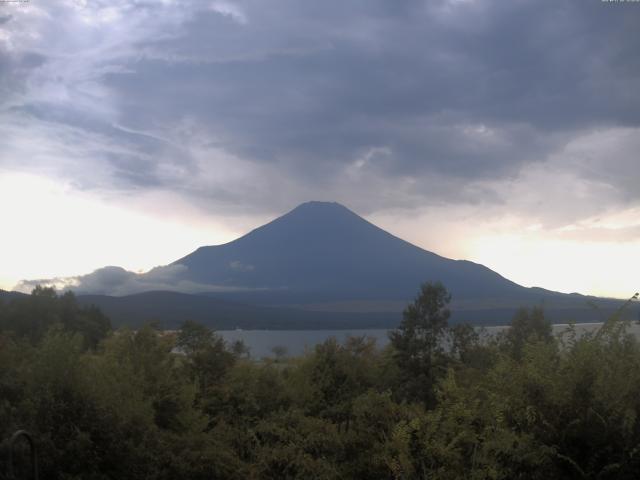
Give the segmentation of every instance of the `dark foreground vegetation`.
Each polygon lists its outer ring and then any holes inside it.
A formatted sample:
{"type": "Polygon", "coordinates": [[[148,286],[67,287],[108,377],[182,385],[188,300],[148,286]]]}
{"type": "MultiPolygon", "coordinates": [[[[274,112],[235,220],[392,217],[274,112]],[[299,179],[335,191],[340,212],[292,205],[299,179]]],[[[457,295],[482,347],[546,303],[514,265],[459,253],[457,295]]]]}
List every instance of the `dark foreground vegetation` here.
{"type": "Polygon", "coordinates": [[[440,284],[424,284],[415,302],[406,308],[400,328],[391,334],[390,346],[382,351],[368,338],[351,338],[344,346],[331,339],[303,357],[254,361],[241,344],[228,345],[206,328],[187,321],[176,334],[165,334],[148,325],[137,330],[111,330],[108,319],[96,309],[79,306],[72,294],[57,296],[52,290],[37,288],[31,296],[0,304],[0,479],[7,470],[7,440],[14,431],[24,428],[33,433],[39,447],[40,478],[51,479],[425,479],[634,479],[640,476],[640,343],[625,332],[625,322],[614,316],[597,333],[579,337],[570,331],[560,340],[554,337],[541,309],[520,310],[506,334],[484,340],[469,326],[448,327],[448,294],[440,284]]]}

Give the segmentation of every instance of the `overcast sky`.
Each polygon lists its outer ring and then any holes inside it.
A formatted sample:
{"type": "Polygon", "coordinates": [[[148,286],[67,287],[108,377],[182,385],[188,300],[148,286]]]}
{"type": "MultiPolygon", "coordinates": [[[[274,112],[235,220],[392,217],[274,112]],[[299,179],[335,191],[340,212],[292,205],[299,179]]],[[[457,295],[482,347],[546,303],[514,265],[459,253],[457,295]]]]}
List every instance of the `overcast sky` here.
{"type": "Polygon", "coordinates": [[[26,3],[0,3],[0,288],[11,288],[21,279],[79,275],[105,265],[118,265],[137,272],[170,262],[201,245],[226,242],[310,199],[338,201],[394,234],[442,255],[479,261],[518,283],[564,291],[630,297],[640,286],[640,2],[606,2],[598,0],[431,0],[322,0],[177,0],[30,0],[26,3]]]}

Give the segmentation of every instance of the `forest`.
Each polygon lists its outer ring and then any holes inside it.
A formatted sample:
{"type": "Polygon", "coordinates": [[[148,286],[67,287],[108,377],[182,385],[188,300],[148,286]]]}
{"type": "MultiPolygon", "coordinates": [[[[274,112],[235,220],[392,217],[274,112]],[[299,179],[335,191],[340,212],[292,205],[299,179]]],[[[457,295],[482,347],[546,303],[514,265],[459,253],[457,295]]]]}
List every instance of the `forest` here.
{"type": "MultiPolygon", "coordinates": [[[[640,472],[640,343],[628,331],[622,310],[608,319],[597,332],[578,335],[571,324],[562,336],[554,336],[541,308],[520,309],[506,332],[490,337],[466,324],[450,325],[449,294],[440,283],[425,283],[407,307],[384,350],[368,337],[353,337],[343,343],[330,339],[302,356],[253,359],[243,343],[227,344],[213,331],[187,319],[177,332],[165,332],[150,324],[138,329],[112,329],[109,319],[96,308],[80,306],[73,294],[37,287],[30,296],[0,302],[0,478],[9,478],[9,440],[14,431],[26,428],[36,441],[40,478],[54,480],[215,479],[636,479],[640,472]]],[[[13,461],[17,479],[30,478],[28,453],[25,442],[19,443],[13,461]]]]}

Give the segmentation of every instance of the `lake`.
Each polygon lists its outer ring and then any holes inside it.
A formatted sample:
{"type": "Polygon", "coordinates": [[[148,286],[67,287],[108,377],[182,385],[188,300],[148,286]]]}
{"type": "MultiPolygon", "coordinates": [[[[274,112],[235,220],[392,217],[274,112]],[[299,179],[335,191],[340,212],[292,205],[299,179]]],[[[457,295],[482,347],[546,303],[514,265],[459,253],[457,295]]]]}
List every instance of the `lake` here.
{"type": "MultiPolygon", "coordinates": [[[[348,336],[368,336],[376,339],[378,347],[384,347],[388,342],[388,329],[354,329],[352,330],[228,330],[216,331],[229,343],[240,339],[249,347],[252,358],[260,358],[273,356],[273,347],[285,347],[287,356],[299,356],[309,349],[331,337],[335,337],[337,341],[344,342],[348,336]]],[[[603,323],[582,323],[576,325],[576,330],[580,333],[594,330],[600,327],[603,323]]],[[[493,335],[507,328],[503,325],[493,327],[483,327],[487,335],[493,335]]],[[[552,326],[555,334],[560,334],[568,328],[568,324],[557,324],[552,326]]],[[[640,337],[640,325],[633,323],[628,330],[635,335],[640,337]]]]}

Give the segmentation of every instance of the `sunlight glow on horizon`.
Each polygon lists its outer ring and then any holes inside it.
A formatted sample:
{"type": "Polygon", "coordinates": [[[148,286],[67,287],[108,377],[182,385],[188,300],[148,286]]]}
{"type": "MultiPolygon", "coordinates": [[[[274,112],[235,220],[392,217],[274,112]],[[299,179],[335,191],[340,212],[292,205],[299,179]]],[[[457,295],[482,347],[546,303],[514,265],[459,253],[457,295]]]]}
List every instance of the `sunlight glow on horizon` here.
{"type": "MultiPolygon", "coordinates": [[[[33,175],[9,173],[0,175],[0,203],[3,207],[3,230],[0,254],[0,289],[12,290],[19,281],[83,275],[108,265],[120,266],[131,271],[140,272],[175,261],[200,246],[227,243],[265,222],[262,217],[253,227],[246,228],[247,220],[237,221],[245,231],[239,231],[221,218],[207,218],[176,198],[159,195],[126,199],[116,205],[46,178],[33,175]]],[[[397,214],[372,215],[367,218],[379,226],[421,247],[450,258],[470,260],[485,265],[508,279],[527,287],[535,286],[567,293],[575,292],[599,296],[627,298],[638,288],[636,272],[640,270],[640,241],[617,242],[612,237],[596,241],[582,240],[578,226],[549,232],[534,223],[524,230],[510,221],[489,223],[480,219],[470,220],[459,212],[437,211],[414,218],[397,214]]],[[[597,225],[611,228],[624,227],[637,212],[603,218],[597,225]]]]}
{"type": "Polygon", "coordinates": [[[39,176],[9,173],[0,175],[0,204],[3,208],[2,223],[2,248],[0,252],[0,289],[12,290],[20,280],[77,276],[108,265],[116,265],[132,271],[139,272],[174,261],[203,245],[224,243],[235,238],[235,234],[214,223],[198,224],[192,218],[178,219],[176,214],[160,214],[163,204],[156,207],[159,211],[156,215],[107,204],[94,197],[39,176]]]}
{"type": "Polygon", "coordinates": [[[638,288],[638,275],[639,263],[637,253],[640,249],[640,242],[619,243],[607,242],[583,242],[564,240],[535,235],[508,234],[482,237],[473,241],[469,249],[471,254],[469,259],[487,266],[510,280],[527,287],[539,287],[565,293],[578,293],[603,297],[629,299],[638,288]],[[636,257],[635,266],[630,260],[636,257]]]}
{"type": "Polygon", "coordinates": [[[370,218],[372,222],[394,234],[420,247],[451,259],[467,260],[484,265],[507,279],[526,287],[539,287],[564,293],[577,293],[596,296],[627,299],[640,288],[637,273],[640,269],[640,241],[627,239],[622,232],[630,226],[634,227],[638,215],[636,210],[613,214],[560,229],[545,229],[538,223],[528,223],[523,219],[505,218],[487,219],[463,209],[452,209],[448,211],[429,211],[418,213],[408,218],[399,219],[395,214],[375,215],[370,218]]]}

